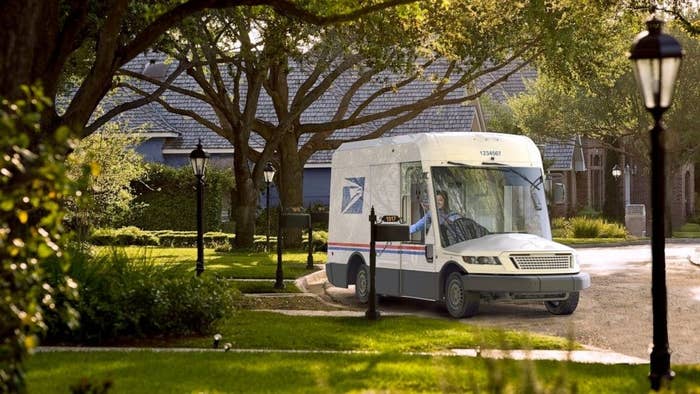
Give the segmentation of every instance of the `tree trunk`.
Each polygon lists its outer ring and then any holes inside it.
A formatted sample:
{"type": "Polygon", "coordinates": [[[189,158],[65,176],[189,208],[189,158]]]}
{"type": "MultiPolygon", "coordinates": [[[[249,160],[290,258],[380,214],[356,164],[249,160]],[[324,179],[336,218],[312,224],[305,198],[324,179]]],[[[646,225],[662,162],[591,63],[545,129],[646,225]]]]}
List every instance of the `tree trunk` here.
{"type": "Polygon", "coordinates": [[[236,226],[235,246],[239,248],[250,248],[254,246],[255,225],[257,209],[257,202],[258,194],[248,163],[249,159],[248,148],[248,138],[251,133],[241,130],[235,134],[233,142],[235,152],[234,157],[235,195],[234,215],[236,226]]]}
{"type": "MultiPolygon", "coordinates": [[[[285,133],[280,142],[280,158],[281,162],[280,187],[280,197],[283,208],[287,211],[298,211],[300,212],[304,210],[303,201],[303,163],[298,152],[297,139],[293,133],[285,133]]],[[[302,238],[300,229],[293,229],[285,233],[285,247],[300,247],[302,238]]]]}
{"type": "Polygon", "coordinates": [[[232,193],[235,193],[234,218],[236,224],[235,229],[235,244],[237,248],[250,248],[254,246],[255,225],[257,210],[257,195],[254,188],[242,185],[236,180],[237,186],[232,193]]]}
{"type": "Polygon", "coordinates": [[[56,82],[51,76],[43,73],[54,48],[57,32],[56,20],[57,4],[43,0],[7,0],[0,3],[0,22],[2,29],[0,36],[0,96],[10,99],[16,99],[23,96],[20,89],[20,85],[31,85],[42,77],[44,86],[52,90],[56,82]]]}

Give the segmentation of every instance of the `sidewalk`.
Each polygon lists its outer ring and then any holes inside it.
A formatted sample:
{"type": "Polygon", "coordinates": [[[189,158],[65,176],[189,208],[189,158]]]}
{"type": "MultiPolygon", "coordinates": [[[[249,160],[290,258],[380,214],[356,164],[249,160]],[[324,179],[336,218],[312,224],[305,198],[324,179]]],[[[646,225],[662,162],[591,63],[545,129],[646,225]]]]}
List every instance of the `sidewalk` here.
{"type": "MultiPolygon", "coordinates": [[[[407,352],[402,354],[407,355],[441,357],[479,357],[493,359],[534,360],[544,360],[567,361],[579,363],[593,363],[610,365],[621,364],[645,364],[649,361],[603,350],[575,350],[571,351],[549,350],[509,350],[487,349],[451,349],[443,352],[407,352]]],[[[124,347],[75,347],[47,346],[39,348],[35,351],[40,353],[57,352],[137,352],[174,353],[209,352],[250,353],[283,353],[306,354],[380,354],[376,351],[346,350],[306,350],[284,349],[240,349],[232,348],[227,350],[219,348],[146,348],[124,347]]]]}

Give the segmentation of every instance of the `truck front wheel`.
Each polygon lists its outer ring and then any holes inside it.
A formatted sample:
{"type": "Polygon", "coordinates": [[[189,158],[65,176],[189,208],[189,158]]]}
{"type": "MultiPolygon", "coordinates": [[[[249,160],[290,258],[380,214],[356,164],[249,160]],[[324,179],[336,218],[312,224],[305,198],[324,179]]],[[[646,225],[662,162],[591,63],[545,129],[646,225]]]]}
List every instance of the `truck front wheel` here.
{"type": "Polygon", "coordinates": [[[355,283],[355,295],[359,302],[363,304],[368,302],[369,298],[369,269],[366,265],[362,264],[358,269],[356,274],[355,283]]]}
{"type": "Polygon", "coordinates": [[[480,295],[478,292],[468,291],[464,288],[464,283],[462,279],[462,274],[458,272],[453,272],[447,278],[444,289],[445,295],[445,303],[447,311],[452,317],[457,318],[470,317],[476,315],[478,312],[480,300],[480,295]]]}
{"type": "Polygon", "coordinates": [[[566,300],[558,301],[547,301],[544,303],[547,309],[551,314],[558,315],[569,315],[573,313],[576,309],[578,304],[579,298],[579,292],[571,292],[566,300]]]}

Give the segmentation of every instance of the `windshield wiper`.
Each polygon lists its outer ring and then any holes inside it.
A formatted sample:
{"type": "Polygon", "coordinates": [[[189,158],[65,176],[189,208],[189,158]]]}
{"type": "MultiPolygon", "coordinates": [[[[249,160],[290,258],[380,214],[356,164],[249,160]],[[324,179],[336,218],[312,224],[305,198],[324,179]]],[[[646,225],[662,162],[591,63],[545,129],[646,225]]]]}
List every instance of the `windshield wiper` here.
{"type": "Polygon", "coordinates": [[[448,161],[447,164],[460,166],[463,167],[473,168],[475,166],[467,164],[452,161],[448,161]]]}
{"type": "MultiPolygon", "coordinates": [[[[506,164],[497,162],[482,162],[481,165],[484,166],[491,166],[500,167],[507,171],[511,172],[515,174],[521,178],[529,183],[535,189],[539,190],[539,187],[543,182],[542,176],[539,176],[534,182],[521,173],[515,169],[506,164]]],[[[448,161],[447,164],[455,165],[465,167],[472,168],[476,166],[452,161],[448,161]]]]}

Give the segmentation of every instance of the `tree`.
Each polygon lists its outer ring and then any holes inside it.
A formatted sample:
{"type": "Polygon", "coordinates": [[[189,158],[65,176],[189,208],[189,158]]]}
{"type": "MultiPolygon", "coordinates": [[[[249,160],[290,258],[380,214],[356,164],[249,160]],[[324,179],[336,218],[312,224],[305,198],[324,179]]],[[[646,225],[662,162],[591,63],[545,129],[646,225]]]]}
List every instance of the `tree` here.
{"type": "Polygon", "coordinates": [[[64,113],[59,114],[53,106],[45,108],[46,113],[42,114],[42,128],[49,134],[60,125],[65,125],[82,137],[83,129],[97,105],[111,87],[113,76],[118,69],[151,46],[166,31],[202,10],[267,5],[279,13],[317,24],[324,24],[353,19],[363,14],[416,0],[398,0],[374,1],[360,8],[351,0],[300,2],[289,0],[160,0],[145,3],[123,0],[101,1],[33,0],[8,0],[0,3],[0,23],[3,27],[0,37],[0,96],[10,99],[22,97],[21,86],[41,81],[46,95],[54,100],[64,82],[72,76],[79,81],[78,86],[64,113]]]}
{"type": "Polygon", "coordinates": [[[650,12],[661,11],[669,15],[673,20],[677,21],[680,28],[685,31],[688,35],[696,37],[700,36],[700,6],[697,1],[687,0],[667,0],[647,1],[633,0],[629,2],[629,8],[635,10],[647,10],[650,12]]]}
{"type": "MultiPolygon", "coordinates": [[[[649,141],[648,134],[651,118],[645,109],[632,74],[631,65],[625,63],[625,68],[620,70],[620,75],[612,79],[602,79],[585,87],[565,83],[542,74],[525,94],[508,100],[508,104],[517,125],[524,133],[539,139],[564,138],[577,134],[602,142],[615,152],[634,158],[635,162],[649,163],[649,141]]],[[[699,160],[698,146],[695,142],[699,138],[700,124],[694,115],[700,95],[700,79],[696,72],[700,58],[700,43],[679,29],[673,29],[670,33],[678,38],[686,52],[680,72],[672,106],[664,117],[668,127],[665,139],[665,148],[668,153],[670,173],[675,173],[683,165],[699,160]]]]}
{"type": "Polygon", "coordinates": [[[80,204],[71,204],[72,210],[71,214],[73,223],[80,227],[88,228],[93,226],[106,227],[115,227],[123,223],[130,211],[132,202],[135,197],[132,187],[132,183],[141,180],[145,177],[147,169],[143,157],[133,148],[142,140],[134,134],[121,131],[116,123],[111,123],[104,127],[98,132],[90,135],[78,142],[74,150],[67,158],[68,175],[70,179],[76,182],[83,178],[82,193],[83,197],[80,204]],[[84,175],[85,169],[89,169],[88,173],[84,175]]]}
{"type": "MultiPolygon", "coordinates": [[[[595,4],[563,1],[556,5],[528,4],[504,4],[496,0],[442,2],[425,1],[409,16],[401,10],[386,10],[344,24],[317,29],[258,9],[210,14],[205,23],[180,30],[164,48],[176,48],[170,53],[187,66],[189,75],[197,81],[198,89],[185,91],[179,86],[171,90],[208,103],[217,115],[213,121],[184,108],[176,108],[165,99],[157,99],[168,110],[189,116],[228,139],[234,147],[239,215],[248,215],[254,212],[264,164],[274,155],[280,169],[281,197],[285,207],[300,206],[302,202],[301,177],[304,164],[316,151],[332,149],[349,140],[376,138],[419,115],[428,108],[463,103],[474,99],[528,64],[536,64],[560,76],[580,81],[598,73],[616,62],[607,55],[622,42],[610,36],[609,31],[627,31],[626,20],[613,19],[613,10],[595,4]],[[336,95],[335,106],[327,118],[310,120],[303,115],[330,95],[336,95]],[[274,119],[258,116],[257,109],[263,90],[275,109],[274,119]],[[354,127],[366,130],[360,137],[342,138],[335,132],[354,127]],[[401,100],[403,93],[417,84],[424,86],[420,94],[410,100],[401,100]],[[258,153],[249,143],[259,143],[259,137],[265,140],[264,149],[258,153]],[[604,23],[590,24],[591,17],[602,19],[604,23]],[[248,162],[258,163],[249,169],[248,162]],[[254,30],[260,37],[250,36],[254,30]]],[[[237,239],[252,241],[252,217],[236,219],[245,236],[237,239]]],[[[146,79],[136,73],[125,73],[130,76],[147,80],[162,89],[170,83],[146,79]]],[[[147,97],[156,90],[136,89],[132,89],[147,97]]]]}

